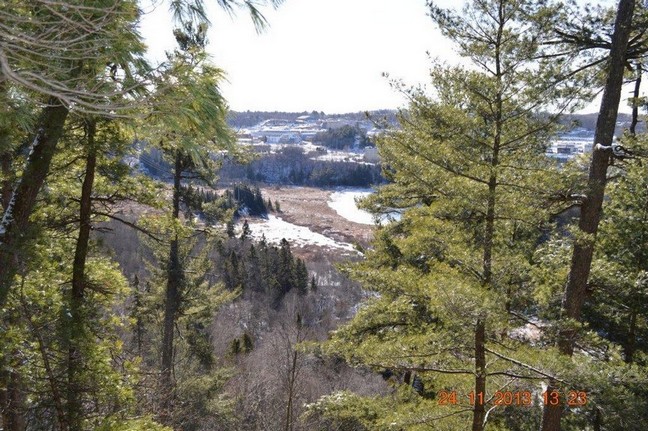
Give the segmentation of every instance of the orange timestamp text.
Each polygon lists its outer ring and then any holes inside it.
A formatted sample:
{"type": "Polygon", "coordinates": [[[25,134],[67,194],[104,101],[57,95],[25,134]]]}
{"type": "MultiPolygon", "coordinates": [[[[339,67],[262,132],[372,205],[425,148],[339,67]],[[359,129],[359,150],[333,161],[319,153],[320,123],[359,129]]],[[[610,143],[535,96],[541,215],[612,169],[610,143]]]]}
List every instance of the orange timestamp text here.
{"type": "MultiPolygon", "coordinates": [[[[439,391],[437,395],[438,405],[453,405],[462,404],[466,401],[471,405],[482,405],[489,404],[497,406],[532,406],[534,403],[534,397],[531,391],[496,391],[488,398],[481,392],[471,392],[462,397],[457,395],[457,391],[439,391]]],[[[546,391],[541,394],[540,401],[545,405],[550,405],[555,406],[565,404],[570,407],[578,407],[586,405],[588,401],[587,393],[583,391],[569,391],[565,394],[555,391],[546,391]]]]}

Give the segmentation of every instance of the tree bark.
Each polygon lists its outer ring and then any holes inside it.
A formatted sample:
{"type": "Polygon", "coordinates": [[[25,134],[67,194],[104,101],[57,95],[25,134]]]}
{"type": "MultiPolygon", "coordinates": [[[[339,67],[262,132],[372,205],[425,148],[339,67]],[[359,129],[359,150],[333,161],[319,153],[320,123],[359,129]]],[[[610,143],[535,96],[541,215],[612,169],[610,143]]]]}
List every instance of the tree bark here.
{"type": "MultiPolygon", "coordinates": [[[[292,356],[289,373],[288,389],[287,402],[285,424],[284,431],[293,431],[293,411],[294,397],[295,387],[297,368],[298,352],[294,349],[292,356]]],[[[295,348],[292,345],[291,348],[295,348]]]]}
{"type": "MultiPolygon", "coordinates": [[[[596,143],[606,146],[612,145],[622,88],[626,54],[635,4],[635,0],[620,0],[618,7],[610,54],[608,75],[604,91],[596,127],[593,152],[590,166],[586,196],[582,203],[579,224],[580,233],[574,244],[569,274],[562,303],[563,317],[575,321],[580,321],[582,307],[585,301],[587,284],[590,272],[596,234],[600,220],[607,177],[607,171],[611,156],[611,152],[597,147],[596,143]]],[[[558,346],[561,353],[570,357],[573,353],[577,330],[570,325],[558,332],[558,346]]],[[[559,431],[562,408],[545,406],[541,431],[559,431]]]]}
{"type": "Polygon", "coordinates": [[[63,128],[68,114],[68,109],[55,98],[51,98],[48,105],[44,108],[32,143],[30,152],[21,179],[14,188],[10,201],[4,212],[0,227],[0,307],[5,305],[7,297],[21,260],[21,248],[26,237],[25,233],[29,225],[29,218],[36,204],[36,198],[45,180],[59,140],[63,132],[63,128]]]}
{"type": "MultiPolygon", "coordinates": [[[[590,271],[595,239],[600,220],[611,152],[594,147],[590,168],[586,196],[581,207],[581,214],[579,222],[579,231],[588,237],[575,241],[568,280],[563,300],[563,309],[565,317],[576,320],[580,319],[582,306],[585,299],[585,292],[590,271]]],[[[623,81],[625,59],[634,7],[634,0],[620,0],[611,50],[608,77],[604,91],[595,134],[595,144],[611,145],[614,134],[623,81]]],[[[572,355],[575,331],[570,329],[561,331],[559,341],[561,353],[572,355]]]]}
{"type": "MultiPolygon", "coordinates": [[[[0,198],[0,202],[4,211],[7,208],[11,199],[12,192],[11,181],[10,182],[12,156],[10,152],[5,152],[0,155],[0,168],[3,176],[3,180],[1,185],[0,198]]],[[[8,140],[8,136],[2,136],[0,140],[8,140]]],[[[0,149],[4,145],[0,141],[0,149]]]]}
{"type": "Polygon", "coordinates": [[[475,403],[473,413],[473,418],[472,431],[483,431],[484,427],[484,422],[486,415],[485,411],[486,389],[486,367],[485,344],[486,340],[485,329],[485,321],[480,318],[477,322],[475,332],[475,398],[474,396],[475,403]]]}
{"type": "Polygon", "coordinates": [[[23,391],[23,386],[21,377],[18,371],[6,371],[0,371],[0,380],[7,386],[0,391],[0,408],[2,411],[2,426],[4,431],[23,431],[27,428],[23,410],[25,398],[23,391]]]}
{"type": "Polygon", "coordinates": [[[72,271],[72,287],[70,295],[70,320],[68,328],[68,371],[67,413],[70,430],[82,429],[83,415],[83,407],[82,402],[83,394],[86,390],[82,375],[84,362],[81,344],[84,343],[85,334],[83,309],[86,286],[85,272],[91,228],[92,204],[92,194],[96,168],[97,150],[95,141],[96,127],[94,120],[89,120],[86,125],[87,148],[85,174],[81,194],[79,216],[79,233],[77,238],[72,271]]]}
{"type": "MultiPolygon", "coordinates": [[[[0,167],[3,178],[0,187],[0,203],[2,206],[3,212],[7,207],[11,198],[12,189],[11,178],[11,164],[13,157],[11,149],[11,136],[9,128],[0,129],[0,167]]],[[[0,80],[0,92],[2,103],[7,103],[7,83],[0,80]]]]}
{"type": "Polygon", "coordinates": [[[636,350],[637,326],[637,311],[633,308],[630,313],[630,318],[628,336],[624,344],[623,343],[624,361],[629,364],[633,363],[635,350],[636,350]]]}
{"type": "Polygon", "coordinates": [[[636,64],[636,76],[635,85],[633,93],[632,116],[631,124],[629,129],[630,135],[635,136],[636,134],[636,127],[639,121],[639,110],[640,102],[639,104],[640,91],[642,80],[643,68],[642,63],[638,61],[636,64]]]}
{"type": "MultiPolygon", "coordinates": [[[[173,380],[173,364],[175,324],[181,300],[181,287],[184,277],[179,255],[179,240],[177,232],[170,244],[169,257],[167,265],[167,281],[163,329],[163,336],[161,370],[161,391],[162,401],[160,417],[163,424],[167,425],[172,422],[174,405],[175,389],[175,384],[173,380]]],[[[173,211],[172,216],[173,220],[178,220],[180,212],[180,195],[181,177],[183,169],[181,150],[176,150],[175,158],[173,200],[173,211]]]]}

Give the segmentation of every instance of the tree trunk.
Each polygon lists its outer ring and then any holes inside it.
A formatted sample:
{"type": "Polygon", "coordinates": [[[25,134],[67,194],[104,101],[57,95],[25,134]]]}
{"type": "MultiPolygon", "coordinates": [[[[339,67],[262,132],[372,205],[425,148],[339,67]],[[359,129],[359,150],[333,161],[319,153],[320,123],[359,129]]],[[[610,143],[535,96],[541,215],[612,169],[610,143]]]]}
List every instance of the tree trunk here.
{"type": "Polygon", "coordinates": [[[294,397],[297,367],[298,353],[295,349],[293,352],[292,359],[290,366],[288,388],[288,394],[286,412],[285,424],[284,431],[293,431],[293,411],[294,397]]]}
{"type": "Polygon", "coordinates": [[[6,371],[0,371],[0,380],[6,388],[0,391],[0,408],[2,411],[2,430],[7,431],[25,431],[26,425],[24,414],[24,405],[25,397],[24,397],[22,380],[18,371],[6,371]]]}
{"type": "Polygon", "coordinates": [[[634,355],[636,349],[637,327],[637,311],[632,308],[630,316],[629,329],[627,339],[623,345],[624,357],[624,361],[629,364],[633,363],[634,355]]]}
{"type": "Polygon", "coordinates": [[[636,64],[636,77],[634,90],[633,94],[632,113],[632,119],[629,131],[632,136],[636,136],[636,127],[639,121],[639,109],[640,105],[639,101],[641,84],[642,80],[643,68],[642,63],[638,61],[636,64]]]}
{"type": "Polygon", "coordinates": [[[79,232],[76,244],[72,273],[72,287],[70,297],[70,320],[68,328],[68,377],[67,410],[68,420],[71,430],[82,429],[83,415],[83,407],[82,402],[83,394],[86,390],[82,375],[84,362],[81,344],[84,343],[85,334],[83,310],[85,289],[86,288],[85,269],[91,230],[92,200],[92,193],[95,175],[97,154],[95,142],[96,124],[93,120],[88,120],[86,127],[87,150],[85,174],[81,193],[79,217],[79,232]]]}
{"type": "MultiPolygon", "coordinates": [[[[9,128],[2,128],[0,131],[0,168],[3,179],[0,186],[0,203],[2,206],[3,212],[7,207],[11,199],[12,187],[11,180],[12,176],[11,169],[11,164],[13,156],[11,149],[11,136],[9,128]]],[[[6,81],[0,81],[0,92],[2,103],[7,103],[7,85],[6,81]]]]}
{"type": "MultiPolygon", "coordinates": [[[[7,208],[11,199],[12,190],[11,183],[11,169],[12,155],[9,151],[0,154],[0,167],[3,178],[0,194],[0,203],[3,210],[7,208]]],[[[0,137],[0,149],[6,144],[9,145],[9,139],[8,134],[4,136],[0,137]]]]}
{"type": "Polygon", "coordinates": [[[485,344],[486,337],[485,334],[485,321],[481,319],[477,321],[475,332],[475,395],[474,399],[475,401],[473,417],[472,431],[483,431],[484,427],[485,413],[486,387],[486,367],[485,344]]]}
{"type": "MultiPolygon", "coordinates": [[[[560,429],[561,420],[563,405],[559,402],[555,404],[547,402],[544,405],[541,426],[541,430],[554,430],[559,431],[560,429]]],[[[555,392],[560,393],[560,389],[554,382],[550,382],[546,390],[547,393],[551,393],[555,392]]]]}
{"type": "Polygon", "coordinates": [[[142,317],[142,302],[140,289],[139,284],[139,279],[136,274],[133,282],[134,310],[134,314],[136,319],[135,328],[135,339],[137,356],[142,356],[143,337],[144,331],[144,323],[142,317]]]}
{"type": "Polygon", "coordinates": [[[11,199],[4,212],[0,227],[0,292],[0,308],[5,305],[8,293],[21,260],[20,249],[25,238],[25,233],[29,225],[29,218],[36,204],[36,198],[46,177],[68,114],[68,109],[55,98],[51,98],[48,105],[44,108],[32,143],[30,152],[21,179],[14,188],[11,199]]]}
{"type": "MultiPolygon", "coordinates": [[[[173,368],[174,338],[175,324],[181,300],[181,287],[183,280],[183,269],[180,262],[179,251],[179,240],[176,232],[174,239],[170,242],[169,259],[167,265],[167,284],[165,302],[161,371],[161,386],[162,406],[160,415],[162,423],[167,425],[172,422],[175,387],[173,379],[173,368]]],[[[181,152],[176,149],[174,175],[173,202],[173,219],[178,220],[180,211],[180,195],[181,177],[183,168],[181,152]]]]}
{"type": "MultiPolygon", "coordinates": [[[[610,160],[610,152],[599,148],[595,144],[590,167],[587,192],[581,208],[579,227],[581,235],[574,243],[570,269],[562,304],[563,316],[574,321],[580,321],[582,307],[585,300],[587,283],[589,277],[596,235],[601,215],[607,175],[607,171],[610,160]]],[[[608,146],[612,143],[621,95],[627,48],[634,9],[635,0],[620,0],[617,13],[610,54],[608,76],[604,90],[596,128],[594,143],[608,146]]],[[[570,326],[560,330],[558,336],[558,347],[562,354],[572,356],[577,330],[570,326]]],[[[541,431],[559,431],[562,408],[552,408],[545,406],[541,431]]]]}
{"type": "Polygon", "coordinates": [[[45,373],[50,389],[52,395],[52,399],[55,409],[59,427],[58,431],[68,431],[70,428],[68,422],[68,417],[65,410],[64,402],[59,389],[59,381],[52,366],[47,349],[46,344],[41,334],[31,320],[31,316],[25,313],[23,317],[28,323],[37,340],[39,350],[43,363],[45,373]]]}

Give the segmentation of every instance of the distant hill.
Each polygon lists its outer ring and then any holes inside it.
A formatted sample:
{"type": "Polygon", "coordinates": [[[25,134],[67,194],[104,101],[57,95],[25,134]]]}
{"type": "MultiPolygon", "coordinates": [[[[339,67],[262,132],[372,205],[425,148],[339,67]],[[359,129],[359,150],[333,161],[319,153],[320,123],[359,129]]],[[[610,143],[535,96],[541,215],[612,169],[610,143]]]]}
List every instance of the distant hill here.
{"type": "Polygon", "coordinates": [[[362,121],[367,119],[367,113],[371,119],[382,120],[386,120],[392,124],[396,124],[396,110],[378,110],[374,111],[349,113],[341,114],[333,114],[329,115],[322,112],[313,111],[309,112],[286,112],[274,111],[270,112],[262,111],[230,111],[227,121],[230,126],[236,129],[252,127],[266,120],[273,119],[285,120],[293,122],[300,117],[308,115],[313,120],[338,119],[345,119],[355,121],[362,121]]]}
{"type": "MultiPolygon", "coordinates": [[[[300,117],[308,115],[312,120],[339,119],[344,119],[354,121],[362,121],[367,119],[367,115],[372,119],[378,121],[386,121],[391,124],[397,124],[396,114],[397,110],[384,110],[368,111],[340,114],[326,114],[322,112],[313,111],[309,112],[305,111],[301,112],[259,111],[231,111],[228,117],[228,124],[235,129],[246,128],[254,126],[266,120],[273,119],[286,120],[292,122],[296,121],[300,117]]],[[[593,132],[595,129],[598,113],[591,113],[589,114],[575,114],[565,115],[560,122],[566,126],[582,127],[593,132]]],[[[617,116],[619,124],[615,134],[620,135],[624,129],[628,129],[631,121],[631,114],[621,113],[617,116]]],[[[640,121],[637,128],[640,133],[646,131],[646,127],[644,122],[640,121]]]]}
{"type": "MultiPolygon", "coordinates": [[[[598,113],[591,113],[589,114],[575,114],[567,115],[562,119],[562,124],[567,125],[573,124],[577,127],[581,127],[588,130],[594,131],[596,127],[596,122],[598,117],[598,113]]],[[[617,119],[617,127],[615,133],[618,136],[622,134],[623,130],[629,128],[632,118],[630,114],[624,113],[619,113],[617,119]]],[[[637,126],[637,132],[645,132],[646,130],[645,122],[641,118],[644,116],[640,116],[640,120],[637,126]]]]}

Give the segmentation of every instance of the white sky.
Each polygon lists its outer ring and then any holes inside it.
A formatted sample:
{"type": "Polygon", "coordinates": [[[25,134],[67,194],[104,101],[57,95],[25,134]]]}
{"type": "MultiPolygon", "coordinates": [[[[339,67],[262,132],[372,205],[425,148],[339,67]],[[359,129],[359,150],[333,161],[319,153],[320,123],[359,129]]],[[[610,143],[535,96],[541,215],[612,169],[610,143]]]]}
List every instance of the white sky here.
{"type": "MultiPolygon", "coordinates": [[[[223,85],[223,92],[233,110],[323,111],[329,114],[398,107],[405,104],[404,99],[390,87],[388,80],[381,75],[385,72],[410,84],[426,83],[430,63],[426,51],[441,58],[453,56],[452,50],[435,29],[427,13],[424,0],[286,0],[277,10],[267,9],[263,12],[271,25],[261,34],[257,34],[251,21],[243,10],[233,19],[215,7],[211,8],[212,28],[209,33],[209,50],[215,64],[226,71],[229,82],[223,85]]],[[[147,6],[141,29],[153,57],[162,60],[166,49],[171,49],[175,46],[167,3],[158,4],[157,8],[147,6]]]]}
{"type": "MultiPolygon", "coordinates": [[[[226,71],[228,80],[223,86],[223,92],[232,110],[291,111],[323,111],[330,114],[399,107],[405,105],[405,99],[390,87],[388,80],[381,75],[385,73],[410,85],[425,84],[430,63],[426,51],[439,58],[455,61],[457,57],[449,43],[440,35],[428,15],[424,0],[286,0],[277,10],[265,9],[264,13],[271,26],[259,35],[244,10],[233,19],[215,6],[210,8],[212,27],[208,35],[210,52],[215,64],[226,71]]],[[[164,60],[164,51],[175,47],[167,1],[155,0],[157,7],[146,5],[141,30],[153,58],[164,60]]],[[[439,0],[439,6],[453,6],[461,4],[462,0],[439,0]]]]}

